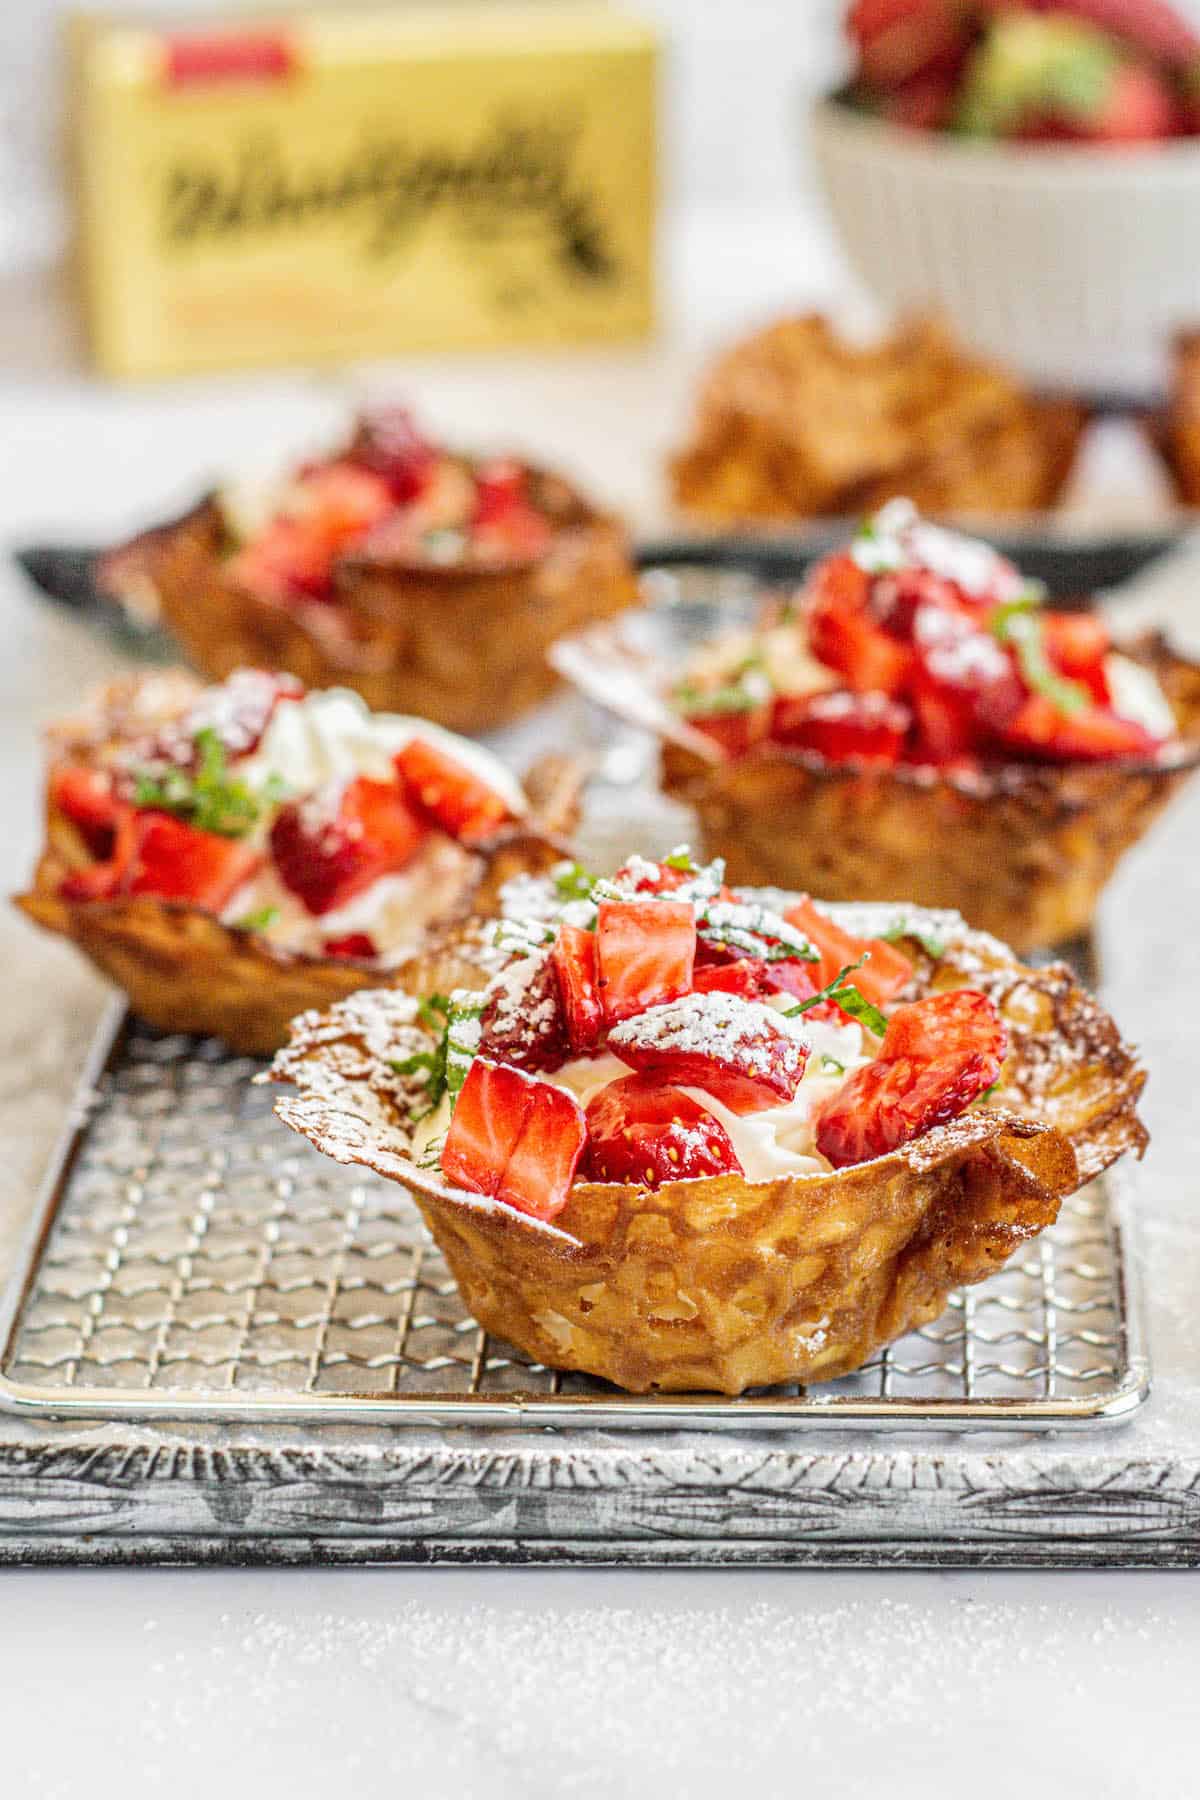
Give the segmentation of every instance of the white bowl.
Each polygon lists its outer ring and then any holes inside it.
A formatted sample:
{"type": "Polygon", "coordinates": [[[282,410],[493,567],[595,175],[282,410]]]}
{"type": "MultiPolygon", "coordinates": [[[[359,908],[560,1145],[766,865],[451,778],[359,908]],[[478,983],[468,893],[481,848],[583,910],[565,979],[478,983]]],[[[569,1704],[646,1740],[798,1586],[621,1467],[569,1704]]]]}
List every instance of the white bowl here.
{"type": "Polygon", "coordinates": [[[861,114],[837,100],[823,100],[813,109],[812,138],[819,173],[847,258],[873,295],[894,311],[935,304],[951,319],[969,345],[1005,361],[1038,385],[1148,398],[1165,383],[1170,337],[1181,326],[1200,323],[1200,139],[1110,150],[982,143],[904,129],[861,114]]]}

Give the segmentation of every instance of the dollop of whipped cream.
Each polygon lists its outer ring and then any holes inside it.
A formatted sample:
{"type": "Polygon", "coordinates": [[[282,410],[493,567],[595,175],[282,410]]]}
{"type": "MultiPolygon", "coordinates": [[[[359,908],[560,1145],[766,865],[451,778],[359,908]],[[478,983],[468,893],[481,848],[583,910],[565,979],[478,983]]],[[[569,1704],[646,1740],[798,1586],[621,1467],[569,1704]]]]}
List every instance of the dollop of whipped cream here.
{"type": "Polygon", "coordinates": [[[1032,586],[1011,563],[987,543],[964,534],[952,532],[923,520],[912,501],[899,497],[880,509],[854,539],[849,554],[867,574],[883,574],[906,568],[922,568],[957,584],[964,592],[980,598],[990,597],[1002,602],[1012,599],[1032,586]]]}

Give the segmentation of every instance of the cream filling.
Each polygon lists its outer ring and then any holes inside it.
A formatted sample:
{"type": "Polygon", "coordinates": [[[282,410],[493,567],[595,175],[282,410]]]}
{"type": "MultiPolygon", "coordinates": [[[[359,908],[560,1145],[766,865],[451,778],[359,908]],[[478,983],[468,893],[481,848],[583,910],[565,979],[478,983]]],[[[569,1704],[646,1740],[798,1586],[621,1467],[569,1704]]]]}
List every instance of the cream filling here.
{"type": "Polygon", "coordinates": [[[291,793],[302,795],[358,775],[389,781],[394,774],[392,758],[415,739],[422,739],[456,761],[502,797],[511,813],[520,818],[529,810],[519,783],[503,762],[478,744],[444,730],[425,720],[404,715],[372,712],[355,692],[338,688],[308,693],[303,699],[279,703],[254,754],[238,762],[237,774],[253,786],[261,786],[272,773],[282,778],[291,793]]]}
{"type": "Polygon", "coordinates": [[[276,915],[254,933],[270,944],[296,951],[321,955],[325,941],[362,931],[372,938],[382,961],[395,963],[416,949],[425,931],[455,908],[474,873],[475,858],[472,853],[442,834],[433,834],[403,871],[383,876],[340,908],[315,917],[283,884],[270,864],[236,892],[221,916],[231,926],[268,911],[276,915]]]}
{"type": "Polygon", "coordinates": [[[1155,737],[1168,738],[1176,736],[1177,726],[1173,712],[1154,673],[1133,659],[1118,653],[1113,653],[1105,658],[1103,667],[1110,693],[1112,710],[1120,717],[1138,725],[1155,737]]]}

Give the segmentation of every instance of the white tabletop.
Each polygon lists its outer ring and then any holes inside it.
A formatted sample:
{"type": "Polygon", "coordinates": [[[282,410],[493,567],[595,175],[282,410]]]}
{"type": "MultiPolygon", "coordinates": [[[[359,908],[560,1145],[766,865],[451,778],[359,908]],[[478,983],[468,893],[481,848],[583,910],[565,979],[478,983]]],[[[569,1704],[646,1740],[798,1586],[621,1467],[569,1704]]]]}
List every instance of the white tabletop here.
{"type": "MultiPolygon", "coordinates": [[[[6,1573],[0,1626],[0,1793],[50,1800],[59,1795],[328,1795],[341,1777],[355,1795],[718,1794],[736,1780],[766,1793],[1011,1794],[1146,1797],[1193,1791],[1200,1589],[1185,1575],[522,1572],[476,1571],[6,1573]]],[[[668,247],[671,303],[663,342],[653,350],[394,365],[385,376],[445,432],[503,442],[514,431],[551,460],[561,459],[646,523],[658,518],[657,463],[680,429],[697,357],[716,340],[775,307],[841,291],[836,262],[819,229],[788,216],[772,221],[693,220],[668,247]]],[[[186,498],[231,461],[268,461],[332,427],[361,378],[275,376],[113,391],[70,371],[64,334],[40,291],[12,294],[0,354],[0,536],[107,539],[186,498]]],[[[1106,907],[1114,1003],[1159,1063],[1148,1111],[1164,1147],[1146,1180],[1186,1174],[1194,1127],[1194,1007],[1180,998],[1172,938],[1198,898],[1190,851],[1200,810],[1191,803],[1124,872],[1106,907]]],[[[9,979],[0,1018],[0,1262],[8,1260],[103,992],[67,950],[4,914],[0,946],[9,979]]],[[[5,797],[0,877],[11,888],[29,871],[38,808],[36,727],[119,661],[112,645],[36,600],[10,569],[1,569],[0,751],[5,797]]],[[[1149,1229],[1156,1343],[1169,1378],[1139,1431],[1157,1452],[1181,1437],[1200,1448],[1200,1399],[1194,1384],[1197,1235],[1184,1197],[1174,1192],[1149,1229]]],[[[1096,448],[1090,494],[1112,516],[1162,501],[1127,440],[1096,448]]],[[[1147,607],[1193,628],[1189,567],[1147,590],[1147,607]]]]}

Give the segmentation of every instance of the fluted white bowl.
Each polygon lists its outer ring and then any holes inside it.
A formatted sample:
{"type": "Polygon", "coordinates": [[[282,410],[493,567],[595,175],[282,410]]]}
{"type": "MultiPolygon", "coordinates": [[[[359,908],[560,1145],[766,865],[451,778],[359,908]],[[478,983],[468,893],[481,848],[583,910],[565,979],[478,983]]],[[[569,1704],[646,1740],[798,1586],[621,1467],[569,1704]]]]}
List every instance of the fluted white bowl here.
{"type": "Polygon", "coordinates": [[[829,98],[815,104],[810,134],[819,176],[848,261],[872,294],[892,311],[935,304],[951,319],[969,345],[1004,360],[1036,384],[1139,397],[1153,395],[1165,381],[1170,338],[1182,326],[1200,323],[1200,139],[1115,149],[985,143],[902,129],[829,98]]]}

